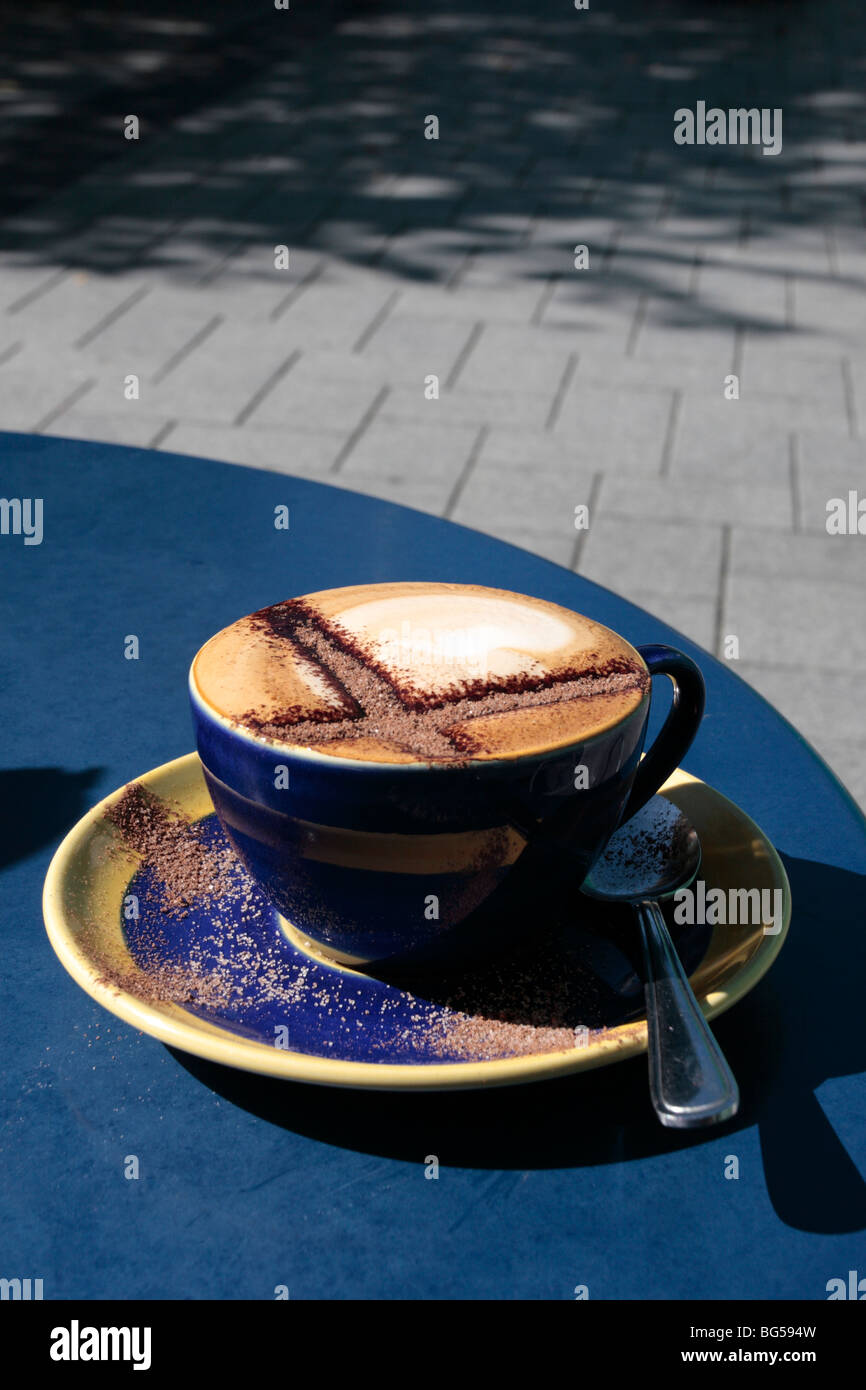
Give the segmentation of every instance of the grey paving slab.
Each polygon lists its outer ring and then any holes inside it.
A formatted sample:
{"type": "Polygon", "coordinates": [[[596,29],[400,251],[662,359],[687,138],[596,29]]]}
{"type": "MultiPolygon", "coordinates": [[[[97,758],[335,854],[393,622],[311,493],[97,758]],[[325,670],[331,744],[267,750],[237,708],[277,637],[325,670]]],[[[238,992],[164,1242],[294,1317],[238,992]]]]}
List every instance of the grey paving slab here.
{"type": "Polygon", "coordinates": [[[752,400],[726,400],[720,391],[712,396],[685,393],[682,399],[670,453],[669,472],[672,477],[726,479],[745,485],[750,482],[771,483],[783,488],[790,487],[791,465],[790,426],[786,418],[775,422],[763,403],[752,400]]]}
{"type": "Polygon", "coordinates": [[[828,545],[845,546],[850,537],[866,543],[866,534],[860,530],[861,521],[866,529],[866,505],[860,513],[859,503],[866,498],[863,470],[855,470],[849,467],[842,467],[819,474],[800,473],[799,490],[799,515],[800,527],[804,532],[825,538],[828,545]],[[844,529],[841,535],[835,534],[840,524],[844,529]]]}
{"type": "Polygon", "coordinates": [[[854,486],[866,475],[866,438],[851,439],[840,433],[827,429],[806,428],[796,432],[800,465],[805,476],[824,475],[830,480],[849,482],[854,486]]]}
{"type": "Polygon", "coordinates": [[[10,362],[15,356],[21,352],[25,345],[22,339],[15,335],[13,327],[0,322],[0,365],[10,362]]]}
{"type": "MultiPolygon", "coordinates": [[[[294,348],[275,324],[265,329],[241,323],[221,322],[206,340],[206,348],[193,349],[166,375],[140,381],[138,402],[130,402],[148,413],[229,424],[239,418],[274,376],[289,364],[294,348]]],[[[118,396],[122,401],[124,376],[133,368],[126,361],[117,363],[113,373],[104,372],[88,403],[88,411],[116,414],[118,396]]]]}
{"type": "Polygon", "coordinates": [[[377,470],[369,471],[357,469],[334,477],[333,482],[350,490],[381,498],[436,515],[442,515],[447,505],[453,485],[449,479],[425,474],[384,473],[377,470]]]}
{"type": "Polygon", "coordinates": [[[328,354],[317,354],[315,358],[303,359],[275,385],[248,417],[257,425],[281,425],[318,433],[324,427],[348,433],[357,428],[374,405],[383,388],[381,378],[371,374],[370,366],[357,357],[340,357],[334,366],[328,354]]]}
{"type": "Polygon", "coordinates": [[[808,738],[818,740],[830,730],[835,741],[858,745],[861,753],[866,755],[866,730],[862,716],[862,675],[858,672],[802,669],[798,663],[776,667],[743,660],[735,665],[736,673],[757,689],[808,738]]]}
{"type": "Polygon", "coordinates": [[[380,312],[385,309],[397,286],[390,282],[383,284],[376,280],[369,283],[356,277],[342,283],[331,283],[322,279],[315,279],[279,313],[279,321],[305,351],[322,350],[349,353],[380,312]]]}
{"type": "Polygon", "coordinates": [[[866,237],[863,226],[853,227],[835,224],[829,220],[826,230],[832,269],[848,282],[862,291],[866,288],[866,237]]]}
{"type": "Polygon", "coordinates": [[[672,393],[664,390],[629,390],[584,379],[579,365],[573,384],[562,403],[554,428],[556,436],[568,441],[580,464],[617,475],[624,473],[656,477],[661,468],[673,403],[672,393]]]}
{"type": "MultiPolygon", "coordinates": [[[[574,207],[580,210],[575,214],[573,208],[556,210],[545,205],[541,166],[539,165],[521,189],[524,200],[537,198],[540,194],[542,200],[536,213],[528,225],[528,240],[531,245],[547,245],[558,249],[562,259],[560,268],[564,275],[574,270],[574,247],[584,245],[589,249],[589,274],[595,269],[611,246],[621,226],[619,218],[615,215],[595,216],[587,202],[594,181],[583,177],[574,191],[574,207]]],[[[547,177],[555,186],[562,186],[561,164],[555,171],[548,166],[547,177]]]]}
{"type": "Polygon", "coordinates": [[[859,345],[857,355],[848,356],[846,369],[850,383],[850,407],[851,411],[850,420],[851,432],[861,437],[866,437],[866,359],[863,355],[863,339],[859,345]]]}
{"type": "Polygon", "coordinates": [[[722,392],[725,376],[734,370],[736,358],[736,333],[733,325],[709,323],[701,317],[690,316],[687,321],[677,321],[678,307],[654,299],[647,305],[646,316],[639,319],[635,327],[632,352],[635,361],[654,368],[659,383],[682,389],[700,388],[722,392]]]}
{"type": "Polygon", "coordinates": [[[650,295],[657,296],[683,297],[690,294],[695,276],[695,248],[690,245],[679,247],[660,229],[652,234],[642,227],[627,227],[617,241],[609,264],[605,265],[605,272],[625,283],[645,284],[650,295]]]}
{"type": "Polygon", "coordinates": [[[239,248],[226,257],[216,272],[205,279],[203,288],[210,294],[218,296],[237,287],[243,289],[244,284],[266,285],[272,288],[274,301],[278,300],[292,288],[304,282],[315,272],[325,266],[325,258],[320,250],[294,244],[292,236],[277,225],[273,230],[273,234],[265,240],[259,233],[250,238],[244,238],[239,248]],[[286,255],[282,247],[287,247],[288,265],[285,265],[286,255]]]}
{"type": "Polygon", "coordinates": [[[785,276],[768,273],[765,269],[728,266],[703,267],[699,272],[696,296],[699,304],[708,308],[715,307],[718,312],[747,326],[783,327],[787,321],[785,276]]]}
{"type": "Polygon", "coordinates": [[[506,390],[495,392],[477,392],[463,389],[459,381],[454,390],[444,390],[441,382],[439,399],[425,399],[423,381],[416,387],[399,385],[392,390],[382,408],[382,417],[394,420],[420,421],[440,416],[443,423],[456,424],[492,425],[496,423],[511,422],[526,428],[543,429],[553,401],[553,387],[547,395],[533,395],[506,390]]]}
{"type": "Polygon", "coordinates": [[[149,448],[154,447],[154,443],[166,429],[169,423],[165,418],[129,411],[118,411],[116,416],[95,414],[78,409],[73,405],[56,416],[42,432],[48,435],[149,448]]]}
{"type": "Polygon", "coordinates": [[[789,488],[743,481],[733,482],[721,476],[699,480],[672,478],[654,480],[640,476],[604,475],[600,496],[600,512],[604,515],[619,515],[650,520],[691,522],[707,524],[737,523],[745,527],[790,530],[792,526],[792,500],[789,488]]]}
{"type": "Polygon", "coordinates": [[[837,268],[826,227],[781,222],[774,226],[771,238],[753,240],[746,249],[738,251],[738,259],[745,258],[757,269],[763,269],[773,275],[786,274],[804,277],[804,281],[821,282],[834,274],[837,268]]]}
{"type": "Polygon", "coordinates": [[[8,364],[0,367],[0,421],[6,430],[36,431],[63,409],[65,403],[72,404],[89,392],[90,379],[86,371],[59,370],[48,354],[42,353],[37,361],[32,360],[24,367],[17,364],[22,360],[17,356],[8,364]]]}
{"type": "MultiPolygon", "coordinates": [[[[361,352],[344,352],[304,347],[293,373],[299,387],[308,386],[314,389],[323,380],[370,385],[380,389],[388,380],[388,370],[386,364],[361,352]]],[[[302,342],[288,323],[280,320],[270,328],[272,340],[287,348],[302,342]]]]}
{"type": "Polygon", "coordinates": [[[525,242],[518,238],[509,246],[498,244],[494,247],[476,234],[470,234],[469,257],[456,265],[454,275],[458,290],[468,292],[494,289],[509,281],[513,283],[542,284],[551,277],[572,270],[573,256],[570,248],[525,242]]]}
{"type": "MultiPolygon", "coordinates": [[[[149,271],[164,276],[185,277],[194,281],[219,266],[233,243],[233,238],[227,237],[222,245],[214,248],[208,230],[203,227],[199,233],[189,230],[182,232],[169,228],[165,235],[153,241],[148,240],[136,253],[137,269],[142,277],[149,271]]],[[[97,252],[91,239],[83,250],[101,263],[106,255],[103,249],[97,252]]],[[[115,237],[113,233],[109,239],[109,262],[114,261],[115,237]]]]}
{"type": "Polygon", "coordinates": [[[390,486],[399,488],[403,497],[411,502],[414,487],[427,499],[431,495],[441,499],[437,510],[444,510],[469,458],[478,434],[475,427],[449,425],[431,416],[423,422],[396,422],[380,417],[374,420],[340,466],[339,477],[347,480],[357,477],[380,478],[390,486]]]}
{"type": "Polygon", "coordinates": [[[281,272],[264,269],[259,272],[236,273],[230,261],[215,268],[213,276],[206,279],[185,283],[174,276],[168,277],[158,271],[150,277],[157,286],[165,285],[166,281],[192,299],[199,299],[207,304],[213,312],[222,314],[225,318],[255,324],[266,324],[287,312],[287,307],[292,299],[306,293],[306,287],[316,279],[316,268],[324,263],[318,255],[313,258],[314,268],[305,276],[299,275],[286,280],[281,272]]]}
{"type": "Polygon", "coordinates": [[[836,359],[818,356],[811,350],[808,338],[793,330],[783,335],[769,335],[748,331],[744,336],[740,377],[741,399],[762,398],[766,395],[798,398],[801,404],[840,423],[846,419],[845,388],[841,350],[836,359]]]}
{"type": "Polygon", "coordinates": [[[715,365],[703,363],[699,354],[691,361],[683,357],[645,357],[640,354],[640,336],[631,335],[631,341],[637,343],[635,351],[626,355],[621,341],[612,340],[606,335],[600,337],[576,332],[571,342],[579,356],[580,381],[641,392],[652,391],[682,392],[695,391],[705,395],[713,394],[725,377],[725,364],[715,365]]]}
{"type": "Polygon", "coordinates": [[[198,343],[202,334],[219,317],[214,305],[204,293],[161,287],[145,293],[126,307],[123,300],[116,318],[107,313],[104,320],[94,320],[79,340],[78,347],[82,366],[91,364],[100,371],[107,366],[120,367],[148,376],[169,364],[174,357],[188,346],[198,343]]]}
{"type": "Polygon", "coordinates": [[[861,535],[831,536],[824,531],[792,535],[768,529],[762,532],[734,527],[731,532],[730,569],[735,574],[775,577],[781,582],[788,578],[809,582],[819,587],[825,583],[849,584],[866,593],[866,545],[861,535]]]}
{"type": "MultiPolygon", "coordinates": [[[[785,355],[794,361],[793,371],[801,370],[799,365],[802,360],[816,364],[829,363],[835,366],[842,360],[862,350],[863,338],[859,333],[850,334],[836,330],[829,319],[822,325],[805,325],[796,320],[792,329],[777,330],[767,333],[767,342],[769,346],[785,337],[785,355]]],[[[796,317],[796,290],[791,295],[796,317]]]]}
{"type": "Polygon", "coordinates": [[[749,446],[806,428],[814,423],[819,408],[827,433],[843,439],[848,433],[848,416],[841,390],[834,396],[823,399],[820,406],[805,396],[745,393],[741,379],[739,399],[726,399],[722,388],[710,395],[694,392],[685,393],[676,450],[698,456],[703,449],[710,456],[722,446],[735,454],[749,446]]]}
{"type": "Polygon", "coordinates": [[[523,526],[526,530],[552,537],[559,534],[563,541],[562,552],[571,556],[577,535],[574,523],[576,506],[586,504],[592,493],[593,475],[588,469],[566,472],[532,466],[506,465],[481,453],[467,478],[452,514],[454,519],[495,534],[501,534],[503,524],[513,535],[523,526]]]}
{"type": "Polygon", "coordinates": [[[800,669],[836,672],[863,672],[866,668],[866,626],[863,622],[863,595],[852,585],[829,582],[816,586],[811,580],[786,579],[784,583],[766,576],[732,574],[729,579],[724,608],[725,630],[740,636],[740,660],[770,665],[786,666],[796,674],[800,669]]]}
{"type": "Polygon", "coordinates": [[[798,327],[819,333],[829,328],[837,341],[850,348],[861,351],[866,333],[866,294],[852,292],[851,288],[843,283],[799,277],[794,288],[798,327]]]}
{"type": "MultiPolygon", "coordinates": [[[[355,346],[367,363],[372,364],[392,382],[423,383],[427,374],[436,374],[442,383],[448,381],[455,366],[471,339],[473,327],[460,320],[401,317],[397,320],[386,316],[379,327],[374,317],[369,328],[363,331],[355,346]]],[[[387,312],[387,303],[382,312],[387,312]]]]}
{"type": "Polygon", "coordinates": [[[552,397],[558,388],[575,350],[574,344],[568,335],[527,325],[518,326],[494,323],[484,325],[460,373],[460,388],[470,391],[493,392],[509,389],[552,397]]]}
{"type": "Polygon", "coordinates": [[[635,599],[645,591],[656,597],[667,596],[677,600],[683,597],[714,601],[718,591],[722,557],[722,527],[692,521],[684,522],[606,516],[602,514],[591,520],[581,552],[580,574],[635,599]]]}
{"type": "Polygon", "coordinates": [[[11,305],[14,316],[16,305],[25,303],[30,299],[45,293],[56,285],[68,272],[63,266],[39,264],[32,265],[21,259],[17,262],[8,254],[0,260],[0,308],[8,312],[11,305]]]}
{"type": "Polygon", "coordinates": [[[579,470],[583,476],[587,471],[584,465],[580,464],[572,443],[568,437],[561,437],[550,431],[507,426],[496,422],[488,431],[479,452],[479,460],[507,468],[517,466],[531,473],[538,471],[546,476],[558,474],[567,478],[579,470]]]}
{"type": "Polygon", "coordinates": [[[464,258],[472,252],[476,242],[468,228],[433,228],[410,229],[390,237],[379,261],[380,267],[396,274],[430,277],[445,283],[450,280],[464,258]]]}
{"type": "Polygon", "coordinates": [[[180,422],[161,441],[159,447],[165,451],[182,453],[285,473],[328,480],[332,465],[345,441],[344,435],[337,431],[302,432],[283,427],[276,428],[250,427],[241,428],[180,422]]]}
{"type": "Polygon", "coordinates": [[[742,211],[733,200],[726,205],[712,203],[695,206],[689,206],[688,195],[679,190],[674,190],[666,203],[665,211],[657,223],[658,232],[664,236],[670,246],[695,253],[708,265],[738,261],[741,253],[739,237],[742,220],[742,211]]]}
{"type": "MultiPolygon", "coordinates": [[[[734,339],[732,334],[725,342],[715,341],[705,348],[699,335],[696,339],[694,356],[689,356],[687,349],[687,335],[682,331],[646,334],[639,316],[630,340],[631,351],[616,377],[625,385],[663,388],[679,392],[695,392],[707,397],[723,391],[724,379],[735,367],[734,339]]],[[[598,364],[584,356],[584,368],[599,375],[612,369],[599,352],[598,364]]]]}
{"type": "Polygon", "coordinates": [[[572,270],[565,277],[552,282],[552,290],[543,305],[540,322],[547,326],[566,326],[582,331],[609,336],[620,340],[625,351],[641,297],[641,291],[634,287],[624,287],[597,283],[599,278],[589,279],[590,272],[579,272],[572,270]]]}
{"type": "MultiPolygon", "coordinates": [[[[129,419],[132,434],[139,434],[139,428],[134,422],[140,416],[147,418],[165,418],[155,404],[146,379],[140,378],[138,399],[128,399],[126,395],[126,379],[129,373],[124,363],[116,364],[114,371],[109,367],[89,369],[83,359],[77,369],[64,372],[66,409],[76,408],[80,402],[69,393],[74,389],[68,383],[83,384],[87,387],[85,413],[90,416],[105,416],[116,420],[129,419]]],[[[53,387],[42,377],[40,399],[56,403],[53,387]]],[[[28,369],[34,392],[38,390],[39,377],[32,369],[28,369]]]]}
{"type": "MultiPolygon", "coordinates": [[[[654,593],[641,586],[635,591],[624,595],[710,652],[714,652],[716,631],[717,609],[715,599],[704,598],[687,593],[654,593]]],[[[635,640],[640,640],[636,633],[635,640]]]]}
{"type": "Polygon", "coordinates": [[[505,279],[479,288],[464,283],[452,290],[443,285],[410,285],[404,289],[394,317],[408,317],[457,318],[470,323],[483,322],[529,323],[544,289],[543,284],[505,279]]]}
{"type": "Polygon", "coordinates": [[[66,275],[45,293],[30,301],[9,317],[13,319],[15,333],[32,339],[45,338],[57,346],[69,346],[109,314],[117,311],[142,288],[133,276],[120,281],[77,269],[66,275]]]}

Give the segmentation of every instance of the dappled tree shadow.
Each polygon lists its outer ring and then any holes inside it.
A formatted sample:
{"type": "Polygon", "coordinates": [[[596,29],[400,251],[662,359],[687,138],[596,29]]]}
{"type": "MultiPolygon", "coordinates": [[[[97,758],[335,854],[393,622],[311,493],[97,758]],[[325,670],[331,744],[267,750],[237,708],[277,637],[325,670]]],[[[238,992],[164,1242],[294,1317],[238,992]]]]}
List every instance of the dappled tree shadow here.
{"type": "MultiPolygon", "coordinates": [[[[288,14],[227,3],[112,7],[111,16],[39,3],[20,16],[3,0],[4,47],[13,63],[4,103],[9,133],[0,146],[4,224],[0,246],[16,264],[73,266],[100,272],[153,268],[198,281],[216,275],[272,277],[274,244],[285,242],[300,252],[301,279],[326,255],[412,279],[452,286],[538,280],[570,288],[572,245],[581,238],[604,250],[604,273],[579,286],[584,305],[643,293],[670,323],[783,328],[762,305],[731,307],[716,286],[691,294],[695,268],[727,264],[732,248],[747,246],[759,263],[762,240],[779,227],[862,230],[862,18],[845,0],[818,7],[801,4],[620,3],[579,13],[561,0],[442,0],[294,5],[288,14]],[[759,149],[687,148],[673,142],[673,111],[697,102],[784,109],[784,158],[763,158],[759,149]],[[141,140],[124,141],[121,122],[129,110],[141,116],[141,140]],[[424,139],[424,117],[439,117],[439,141],[424,139]]],[[[797,275],[829,276],[825,255],[805,250],[797,275]]],[[[833,282],[862,287],[839,267],[833,282]]]]}

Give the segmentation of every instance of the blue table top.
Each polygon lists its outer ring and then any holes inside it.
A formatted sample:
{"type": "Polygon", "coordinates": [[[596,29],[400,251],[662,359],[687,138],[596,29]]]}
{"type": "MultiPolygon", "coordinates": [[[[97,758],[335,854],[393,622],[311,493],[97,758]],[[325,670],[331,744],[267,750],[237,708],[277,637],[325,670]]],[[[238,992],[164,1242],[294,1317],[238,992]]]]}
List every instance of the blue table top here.
{"type": "Polygon", "coordinates": [[[3,764],[2,913],[2,1276],[43,1278],[45,1298],[269,1298],[284,1284],[293,1298],[573,1298],[575,1285],[588,1285],[590,1298],[826,1298],[826,1281],[864,1266],[866,1102],[860,1076],[866,1065],[861,993],[866,824],[837,781],[793,729],[733,672],[647,613],[556,565],[467,529],[381,501],[298,479],[180,456],[74,441],[0,434],[3,496],[43,498],[43,543],[0,534],[3,764]],[[486,1093],[403,1095],[341,1091],[257,1078],[173,1052],[102,1011],[61,970],[41,925],[40,894],[47,863],[63,834],[90,805],[120,784],[192,748],[185,684],[190,657],[207,636],[242,614],[298,592],[396,578],[474,582],[532,593],[590,614],[637,643],[667,640],[698,659],[708,682],[707,715],[685,766],[738,802],[774,840],[791,878],[795,910],[789,939],[767,978],[715,1027],[741,1085],[742,1113],[718,1132],[688,1137],[660,1128],[648,1103],[645,1058],[553,1082],[486,1093]],[[139,636],[140,660],[124,660],[124,637],[139,636]],[[289,531],[273,527],[278,505],[290,507],[289,531]],[[125,1158],[139,1158],[140,1179],[124,1179],[125,1158]],[[439,1180],[424,1179],[427,1155],[439,1158],[439,1180]],[[727,1156],[739,1158],[739,1179],[725,1179],[727,1156]]]}

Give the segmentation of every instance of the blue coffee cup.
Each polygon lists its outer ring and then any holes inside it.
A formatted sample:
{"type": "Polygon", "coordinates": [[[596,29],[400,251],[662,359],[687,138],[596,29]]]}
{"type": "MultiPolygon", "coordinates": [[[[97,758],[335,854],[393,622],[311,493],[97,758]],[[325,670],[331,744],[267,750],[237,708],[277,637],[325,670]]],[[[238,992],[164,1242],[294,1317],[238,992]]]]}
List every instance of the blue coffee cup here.
{"type": "Polygon", "coordinates": [[[466,957],[495,951],[564,891],[577,891],[617,826],[641,808],[675,770],[697,732],[704,708],[704,681],[694,661],[672,647],[653,645],[629,649],[650,677],[664,673],[673,682],[673,703],[662,729],[642,760],[650,708],[650,685],[632,710],[580,741],[520,755],[458,762],[365,762],[280,743],[245,730],[209,704],[196,681],[196,659],[191,666],[189,688],[199,756],[216,813],[232,845],[281,918],[285,932],[337,962],[365,969],[444,966],[466,957]]]}

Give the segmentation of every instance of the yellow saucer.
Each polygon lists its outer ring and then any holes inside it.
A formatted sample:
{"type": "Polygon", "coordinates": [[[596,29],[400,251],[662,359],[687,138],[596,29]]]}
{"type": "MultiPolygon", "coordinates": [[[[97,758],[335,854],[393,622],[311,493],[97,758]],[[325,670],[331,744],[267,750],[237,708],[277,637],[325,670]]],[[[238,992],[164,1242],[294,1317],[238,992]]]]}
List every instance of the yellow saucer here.
{"type": "MultiPolygon", "coordinates": [[[[594,1033],[583,1047],[485,1060],[393,1062],[284,1050],[261,1037],[243,1035],[219,1019],[201,1017],[188,1006],[148,1000],[106,977],[106,961],[116,968],[108,974],[133,980],[138,969],[122,931],[122,904],[139,861],[119,846],[116,831],[104,817],[105,808],[120,795],[121,788],[91,810],[66,836],[53,858],[46,877],[43,900],[44,917],[51,944],[67,971],[95,1001],[133,1026],[181,1050],[230,1066],[290,1080],[356,1088],[415,1090],[441,1090],[515,1084],[601,1066],[647,1050],[646,1021],[631,1021],[594,1033]]],[[[731,1007],[757,984],[780,951],[790,923],[792,894],[778,853],[748,815],[708,785],[679,770],[663,788],[664,794],[685,812],[700,834],[703,850],[701,876],[707,888],[781,890],[783,908],[781,930],[767,935],[762,926],[716,926],[691,982],[706,1015],[711,1018],[731,1007]]],[[[196,754],[189,754],[148,772],[136,780],[194,821],[213,813],[196,754]]],[[[340,970],[317,960],[314,969],[340,975],[340,970]]],[[[300,944],[290,940],[284,949],[302,952],[300,944]]]]}

